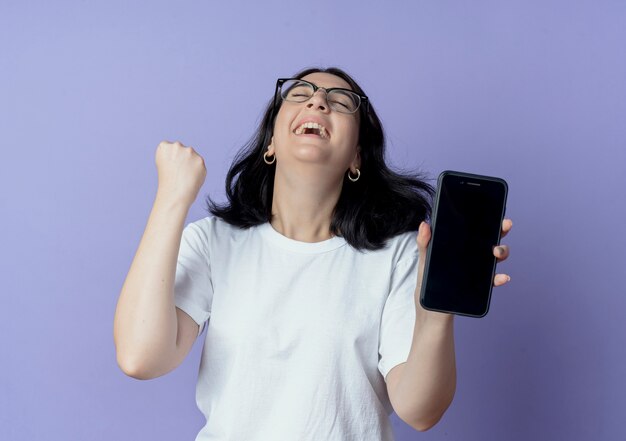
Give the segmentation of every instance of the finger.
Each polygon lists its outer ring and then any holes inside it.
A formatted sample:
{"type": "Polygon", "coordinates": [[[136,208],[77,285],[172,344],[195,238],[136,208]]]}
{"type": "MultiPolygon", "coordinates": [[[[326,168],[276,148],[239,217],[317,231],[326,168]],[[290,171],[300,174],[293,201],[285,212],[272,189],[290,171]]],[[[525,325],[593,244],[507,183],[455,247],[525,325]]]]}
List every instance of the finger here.
{"type": "Polygon", "coordinates": [[[425,252],[431,238],[431,232],[429,224],[425,222],[422,222],[419,227],[417,239],[418,248],[420,252],[425,252]]]}
{"type": "Polygon", "coordinates": [[[494,246],[493,253],[495,257],[496,257],[498,261],[502,261],[509,257],[509,247],[506,245],[500,245],[498,246],[494,246]]]}
{"type": "Polygon", "coordinates": [[[418,249],[419,259],[417,279],[417,290],[421,289],[421,285],[425,266],[425,258],[429,241],[430,241],[431,235],[430,226],[426,222],[422,222],[419,227],[418,234],[416,238],[418,249]]]}
{"type": "Polygon", "coordinates": [[[513,224],[511,219],[504,219],[502,223],[501,236],[501,237],[505,237],[509,232],[511,229],[513,225],[513,224]]]}
{"type": "Polygon", "coordinates": [[[494,278],[494,286],[501,286],[507,283],[511,280],[510,276],[506,274],[496,274],[494,278]]]}

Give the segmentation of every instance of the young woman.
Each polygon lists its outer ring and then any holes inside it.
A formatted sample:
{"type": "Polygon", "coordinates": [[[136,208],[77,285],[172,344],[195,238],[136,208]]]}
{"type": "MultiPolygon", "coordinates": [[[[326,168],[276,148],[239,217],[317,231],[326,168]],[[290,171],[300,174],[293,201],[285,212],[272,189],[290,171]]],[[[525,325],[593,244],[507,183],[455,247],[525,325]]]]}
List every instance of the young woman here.
{"type": "MultiPolygon", "coordinates": [[[[430,229],[426,222],[434,189],[420,178],[391,171],[384,162],[384,137],[380,122],[364,91],[343,71],[333,68],[304,70],[290,79],[281,78],[256,135],[236,159],[227,176],[228,203],[220,206],[207,199],[212,215],[184,226],[186,215],[207,175],[203,160],[192,148],[163,141],[157,149],[158,191],[148,223],[120,295],[114,325],[118,364],[127,375],[146,380],[169,372],[181,363],[206,325],[207,329],[197,385],[197,403],[207,420],[196,440],[393,440],[389,416],[392,411],[417,430],[427,430],[439,420],[454,397],[456,378],[452,315],[423,310],[418,299],[430,229]]],[[[493,248],[499,262],[508,257],[508,246],[493,248]]],[[[497,274],[493,285],[500,286],[510,280],[506,274],[497,274]]],[[[503,222],[503,236],[512,228],[511,220],[503,222]]]]}

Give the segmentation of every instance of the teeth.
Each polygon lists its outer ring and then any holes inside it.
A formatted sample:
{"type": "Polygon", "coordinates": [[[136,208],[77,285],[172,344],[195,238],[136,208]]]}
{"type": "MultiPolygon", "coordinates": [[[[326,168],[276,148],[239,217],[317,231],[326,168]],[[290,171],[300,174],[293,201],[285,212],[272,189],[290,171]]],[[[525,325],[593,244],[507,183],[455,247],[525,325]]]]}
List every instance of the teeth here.
{"type": "Polygon", "coordinates": [[[317,123],[313,122],[306,122],[302,124],[293,132],[298,135],[299,135],[303,133],[305,129],[315,129],[319,130],[319,133],[322,138],[328,138],[328,135],[326,130],[325,127],[317,123]]]}

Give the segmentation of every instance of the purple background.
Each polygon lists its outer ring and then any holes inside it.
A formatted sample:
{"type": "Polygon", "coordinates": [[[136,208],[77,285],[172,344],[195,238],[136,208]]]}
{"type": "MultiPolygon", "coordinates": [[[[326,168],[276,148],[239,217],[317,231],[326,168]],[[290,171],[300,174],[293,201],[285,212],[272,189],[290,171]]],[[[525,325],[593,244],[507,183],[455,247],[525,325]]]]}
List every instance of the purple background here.
{"type": "Polygon", "coordinates": [[[490,314],[484,319],[457,318],[458,389],[455,400],[441,422],[429,432],[417,433],[393,415],[398,440],[624,440],[626,350],[624,325],[626,252],[622,218],[626,215],[626,3],[622,1],[520,1],[318,2],[294,4],[274,2],[181,2],[1,1],[0,6],[0,259],[2,306],[0,313],[0,439],[5,440],[193,440],[205,420],[195,406],[195,386],[202,338],[181,367],[162,378],[143,382],[125,376],[116,365],[112,325],[117,298],[144,229],[156,190],[155,149],[160,140],[179,140],[204,156],[209,174],[187,222],[204,217],[203,200],[208,192],[222,200],[224,176],[235,152],[250,137],[277,79],[310,65],[340,65],[356,76],[386,125],[391,164],[423,168],[433,179],[445,168],[503,177],[510,185],[507,213],[515,227],[505,240],[513,254],[498,269],[513,276],[510,285],[495,289],[490,314]]]}

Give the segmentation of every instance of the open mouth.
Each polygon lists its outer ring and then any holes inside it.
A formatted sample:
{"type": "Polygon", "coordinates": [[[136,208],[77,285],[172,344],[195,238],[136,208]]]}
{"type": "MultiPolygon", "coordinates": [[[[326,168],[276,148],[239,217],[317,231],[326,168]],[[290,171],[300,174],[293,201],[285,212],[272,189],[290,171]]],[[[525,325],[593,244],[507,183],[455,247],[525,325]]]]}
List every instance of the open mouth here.
{"type": "Polygon", "coordinates": [[[313,122],[305,122],[295,129],[294,132],[297,135],[301,135],[305,134],[316,135],[327,140],[329,137],[328,133],[325,127],[320,124],[313,122]]]}

